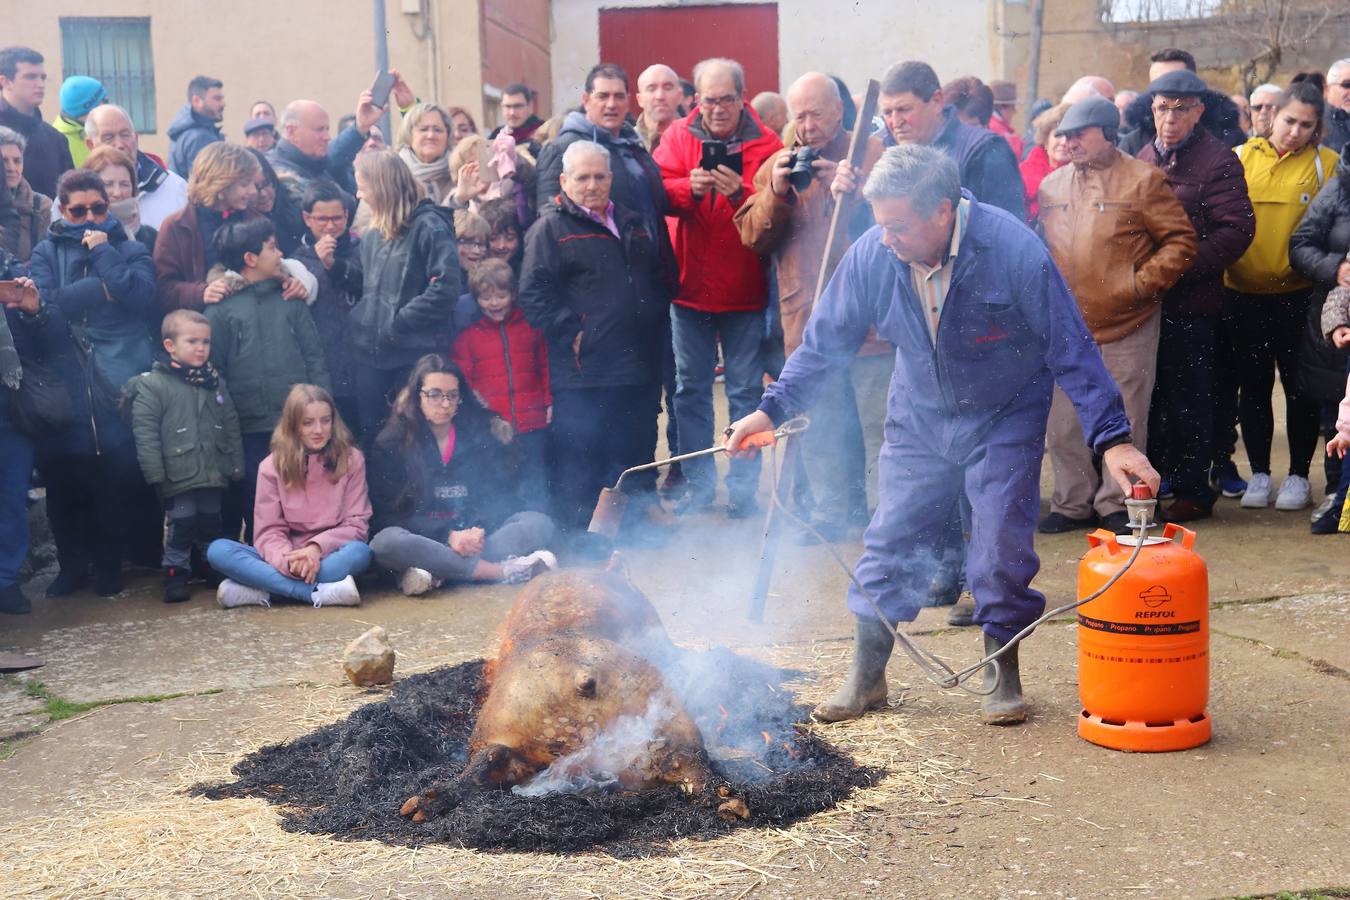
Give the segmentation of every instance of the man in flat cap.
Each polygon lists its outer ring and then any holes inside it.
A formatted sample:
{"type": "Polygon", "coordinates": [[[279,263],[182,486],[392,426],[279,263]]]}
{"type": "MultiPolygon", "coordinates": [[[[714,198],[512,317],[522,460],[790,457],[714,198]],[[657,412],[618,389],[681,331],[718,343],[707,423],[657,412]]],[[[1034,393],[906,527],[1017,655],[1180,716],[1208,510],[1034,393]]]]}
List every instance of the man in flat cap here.
{"type": "Polygon", "coordinates": [[[1191,221],[1199,244],[1192,265],[1163,297],[1156,380],[1149,423],[1149,456],[1168,481],[1176,498],[1164,511],[1169,521],[1185,522],[1209,517],[1216,498],[1209,479],[1215,421],[1214,382],[1216,335],[1224,303],[1223,271],[1243,254],[1253,239],[1255,224],[1241,162],[1230,148],[1201,125],[1207,86],[1194,72],[1184,69],[1163,74],[1149,85],[1156,137],[1137,152],[1138,159],[1159,167],[1191,221]]]}
{"type": "Polygon", "coordinates": [[[249,118],[244,127],[245,145],[260,152],[266,153],[272,150],[276,145],[278,140],[274,119],[264,116],[249,118]]]}
{"type": "MultiPolygon", "coordinates": [[[[1040,221],[1050,252],[1070,287],[1085,322],[1123,396],[1132,442],[1141,451],[1146,447],[1150,401],[1154,387],[1162,298],[1192,263],[1198,247],[1193,226],[1159,168],[1124,155],[1115,145],[1120,119],[1114,103],[1102,97],[1089,97],[1072,105],[1055,133],[1065,137],[1071,163],[1049,174],[1039,187],[1040,221]]],[[[1050,513],[1038,525],[1042,533],[1059,533],[1101,525],[1121,533],[1129,532],[1121,485],[1099,474],[1068,397],[1056,389],[1048,423],[1047,446],[1055,474],[1050,513]]]]}

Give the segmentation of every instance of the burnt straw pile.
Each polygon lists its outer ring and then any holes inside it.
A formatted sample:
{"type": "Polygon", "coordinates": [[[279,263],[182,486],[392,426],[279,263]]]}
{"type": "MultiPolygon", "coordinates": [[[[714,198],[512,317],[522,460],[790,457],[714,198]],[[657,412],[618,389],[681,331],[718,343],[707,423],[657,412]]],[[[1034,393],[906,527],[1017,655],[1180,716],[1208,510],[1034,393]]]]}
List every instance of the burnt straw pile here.
{"type": "Polygon", "coordinates": [[[748,806],[749,818],[728,820],[718,814],[718,796],[690,798],[673,785],[636,792],[599,788],[531,796],[528,791],[494,790],[473,794],[439,817],[419,823],[398,815],[403,801],[435,784],[453,782],[466,766],[468,742],[484,693],[482,660],[411,676],[397,683],[387,699],[368,704],[345,719],[290,742],[263,747],[234,766],[237,782],[196,786],[191,793],[213,799],[259,797],[281,807],[283,829],[408,846],[442,843],[486,850],[566,853],[597,848],[618,856],[649,854],[671,839],[721,836],[741,827],[784,826],[836,805],[857,788],[875,783],[883,770],[863,767],[800,724],[809,713],[781,685],[782,672],[719,649],[699,655],[722,673],[718,695],[691,699],[688,708],[703,735],[714,775],[748,806]]]}

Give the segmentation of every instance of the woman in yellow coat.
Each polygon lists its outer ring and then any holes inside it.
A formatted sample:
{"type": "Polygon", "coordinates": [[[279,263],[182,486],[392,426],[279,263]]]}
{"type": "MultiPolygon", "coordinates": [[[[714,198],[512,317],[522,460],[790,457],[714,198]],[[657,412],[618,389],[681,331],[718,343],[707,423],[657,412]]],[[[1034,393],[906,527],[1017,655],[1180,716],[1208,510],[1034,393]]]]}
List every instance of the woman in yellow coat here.
{"type": "MultiPolygon", "coordinates": [[[[1252,471],[1241,506],[1262,509],[1270,504],[1272,491],[1270,457],[1273,428],[1272,394],[1276,367],[1284,393],[1291,468],[1274,501],[1278,510],[1299,510],[1311,504],[1311,492],[1307,477],[1318,437],[1318,403],[1300,396],[1297,390],[1298,356],[1311,284],[1292,270],[1288,252],[1289,240],[1314,197],[1334,172],[1338,155],[1318,145],[1324,128],[1322,95],[1312,83],[1295,83],[1280,95],[1270,138],[1254,137],[1235,149],[1243,166],[1256,221],[1255,239],[1242,257],[1227,270],[1224,281],[1232,293],[1225,313],[1224,330],[1229,341],[1233,376],[1240,391],[1238,416],[1252,471]]],[[[1216,417],[1222,429],[1229,424],[1216,417]]]]}

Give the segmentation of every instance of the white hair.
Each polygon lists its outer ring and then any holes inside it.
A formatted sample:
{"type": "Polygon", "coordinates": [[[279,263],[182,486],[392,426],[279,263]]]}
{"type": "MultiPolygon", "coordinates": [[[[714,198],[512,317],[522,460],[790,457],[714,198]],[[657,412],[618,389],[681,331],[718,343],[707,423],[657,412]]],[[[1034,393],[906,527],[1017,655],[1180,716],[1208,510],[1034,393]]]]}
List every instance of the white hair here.
{"type": "Polygon", "coordinates": [[[90,140],[96,140],[98,133],[95,113],[101,114],[108,111],[115,111],[121,114],[135,131],[135,123],[127,110],[123,107],[110,103],[104,103],[92,110],[86,119],[84,126],[85,137],[90,140]]]}
{"type": "Polygon", "coordinates": [[[25,151],[27,144],[26,138],[20,133],[7,127],[0,126],[0,146],[12,145],[18,147],[21,154],[25,151]]]}
{"type": "Polygon", "coordinates": [[[715,57],[700,61],[693,67],[692,80],[696,90],[701,91],[701,80],[707,69],[724,67],[729,70],[733,80],[734,88],[738,96],[743,95],[745,90],[745,77],[744,70],[740,63],[732,59],[723,57],[715,57]]]}
{"type": "Polygon", "coordinates": [[[603,159],[607,170],[611,169],[610,151],[602,145],[594,141],[579,140],[569,145],[564,151],[562,156],[563,174],[571,175],[574,162],[578,157],[587,154],[595,154],[603,159]]]}
{"type": "Polygon", "coordinates": [[[1327,72],[1326,79],[1328,83],[1336,80],[1334,73],[1343,69],[1350,69],[1350,57],[1339,59],[1332,63],[1327,72]]]}
{"type": "Polygon", "coordinates": [[[943,199],[950,201],[954,210],[961,197],[959,171],[954,161],[946,154],[929,146],[902,144],[888,149],[874,165],[863,189],[863,197],[869,201],[888,198],[907,198],[915,212],[924,217],[931,217],[943,199]]]}
{"type": "Polygon", "coordinates": [[[1271,83],[1265,83],[1254,88],[1249,96],[1249,103],[1254,103],[1258,94],[1267,93],[1281,94],[1283,89],[1278,85],[1271,83]]]}

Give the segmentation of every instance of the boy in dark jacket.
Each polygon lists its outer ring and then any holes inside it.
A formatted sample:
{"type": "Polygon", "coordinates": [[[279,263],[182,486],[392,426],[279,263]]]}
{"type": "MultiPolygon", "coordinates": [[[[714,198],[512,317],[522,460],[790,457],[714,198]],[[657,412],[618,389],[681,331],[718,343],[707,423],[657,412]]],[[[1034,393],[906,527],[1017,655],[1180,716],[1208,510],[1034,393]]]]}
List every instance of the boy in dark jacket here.
{"type": "Polygon", "coordinates": [[[245,541],[251,543],[254,491],[258,467],[269,451],[270,438],[292,384],[309,383],[329,389],[330,384],[322,346],[315,324],[305,305],[283,300],[281,282],[284,272],[272,222],[263,218],[226,223],[215,236],[219,266],[208,275],[208,281],[223,278],[237,283],[228,297],[204,310],[212,329],[211,361],[233,387],[242,438],[245,466],[243,484],[225,504],[224,527],[227,537],[236,534],[240,517],[246,523],[245,541]]]}
{"type": "Polygon", "coordinates": [[[123,394],[131,408],[137,456],[146,481],[157,489],[167,511],[168,523],[162,563],[165,573],[164,602],[173,603],[190,600],[189,579],[192,550],[195,546],[204,565],[206,545],[221,535],[220,504],[226,487],[242,478],[244,466],[238,416],[223,379],[209,361],[212,327],[204,314],[178,309],[165,316],[160,330],[168,360],[155,361],[152,371],[131,379],[123,394]]]}
{"type": "Polygon", "coordinates": [[[548,426],[552,418],[552,399],[549,386],[547,345],[543,334],[531,326],[515,303],[516,285],[511,267],[504,259],[488,259],[469,276],[469,286],[482,315],[456,338],[451,351],[451,360],[463,370],[469,384],[491,410],[512,426],[515,434],[511,445],[515,448],[514,477],[524,508],[544,511],[548,508],[546,466],[548,426]]]}
{"type": "Polygon", "coordinates": [[[292,256],[309,270],[318,282],[317,294],[309,308],[323,347],[334,398],[343,419],[354,432],[360,432],[361,424],[357,411],[355,377],[348,333],[349,314],[362,297],[363,279],[359,237],[349,230],[350,213],[343,192],[334,184],[318,180],[307,188],[302,199],[301,212],[307,230],[292,256]]]}

